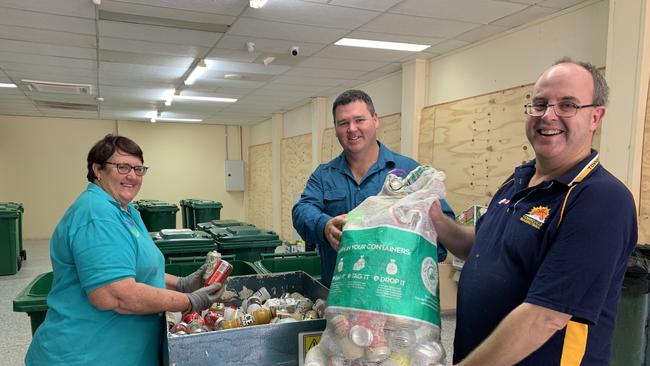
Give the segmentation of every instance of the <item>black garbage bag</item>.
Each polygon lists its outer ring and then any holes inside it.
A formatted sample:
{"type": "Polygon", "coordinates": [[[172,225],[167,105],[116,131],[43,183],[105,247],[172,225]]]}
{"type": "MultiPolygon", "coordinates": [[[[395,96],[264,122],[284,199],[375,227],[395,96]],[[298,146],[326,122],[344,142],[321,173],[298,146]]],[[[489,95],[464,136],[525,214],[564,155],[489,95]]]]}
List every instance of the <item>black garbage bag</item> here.
{"type": "Polygon", "coordinates": [[[645,294],[650,292],[650,245],[645,244],[643,245],[638,245],[633,251],[628,261],[628,265],[623,282],[623,291],[628,294],[638,295],[645,294]]]}

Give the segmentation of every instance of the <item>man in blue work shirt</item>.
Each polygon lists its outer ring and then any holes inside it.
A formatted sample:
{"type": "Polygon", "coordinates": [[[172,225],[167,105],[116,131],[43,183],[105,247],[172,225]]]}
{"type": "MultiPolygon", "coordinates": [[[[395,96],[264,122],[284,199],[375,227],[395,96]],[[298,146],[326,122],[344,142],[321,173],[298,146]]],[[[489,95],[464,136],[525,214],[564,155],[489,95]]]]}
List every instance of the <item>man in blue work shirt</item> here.
{"type": "Polygon", "coordinates": [[[609,366],[611,341],[621,286],[629,257],[637,241],[636,210],[632,196],[626,187],[599,164],[599,153],[591,148],[593,134],[600,125],[606,110],[608,88],[605,79],[592,64],[562,59],[543,73],[536,81],[530,103],[525,106],[527,136],[536,154],[535,159],[515,169],[514,174],[500,187],[474,229],[460,226],[446,218],[435,203],[429,213],[438,234],[452,253],[466,260],[459,282],[456,331],[453,362],[461,366],[484,365],[520,365],[609,366]]]}
{"type": "MultiPolygon", "coordinates": [[[[308,181],[299,201],[294,206],[292,212],[293,225],[302,238],[308,243],[317,245],[321,259],[321,282],[328,287],[330,286],[342,232],[346,219],[346,214],[367,198],[379,193],[389,172],[395,169],[401,169],[407,173],[420,165],[414,160],[391,151],[376,139],[376,133],[379,123],[372,100],[365,92],[358,90],[348,90],[337,97],[332,108],[336,135],[343,149],[340,155],[326,164],[322,164],[313,172],[308,181]]],[[[438,260],[443,261],[446,256],[446,250],[438,244],[438,260]]],[[[453,217],[453,212],[443,200],[442,202],[444,213],[453,217]]]]}

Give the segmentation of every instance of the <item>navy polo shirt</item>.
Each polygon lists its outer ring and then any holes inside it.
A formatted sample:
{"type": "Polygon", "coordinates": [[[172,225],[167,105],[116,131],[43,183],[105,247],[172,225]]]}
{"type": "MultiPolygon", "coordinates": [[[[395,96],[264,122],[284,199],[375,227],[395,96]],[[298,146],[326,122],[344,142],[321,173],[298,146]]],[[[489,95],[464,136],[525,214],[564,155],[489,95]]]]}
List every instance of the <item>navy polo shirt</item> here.
{"type": "Polygon", "coordinates": [[[632,195],[624,185],[599,164],[597,151],[592,150],[590,155],[561,177],[529,188],[528,184],[535,171],[534,160],[516,168],[514,173],[498,191],[490,203],[486,214],[477,222],[475,243],[464,265],[459,284],[456,332],[454,343],[454,364],[463,359],[494,331],[500,321],[523,301],[572,315],[567,327],[553,335],[543,346],[523,360],[519,365],[609,365],[611,341],[620,291],[629,256],[637,241],[636,211],[632,195]]]}

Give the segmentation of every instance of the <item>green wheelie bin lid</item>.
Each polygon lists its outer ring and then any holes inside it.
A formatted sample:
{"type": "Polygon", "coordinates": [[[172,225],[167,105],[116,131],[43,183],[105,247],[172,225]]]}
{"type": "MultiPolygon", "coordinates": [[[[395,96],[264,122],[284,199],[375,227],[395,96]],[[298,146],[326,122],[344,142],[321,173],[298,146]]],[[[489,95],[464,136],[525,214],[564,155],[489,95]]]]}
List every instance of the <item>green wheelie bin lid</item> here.
{"type": "Polygon", "coordinates": [[[263,253],[259,256],[262,258],[254,263],[262,273],[275,273],[297,271],[304,271],[318,281],[321,279],[321,265],[319,253],[315,251],[308,252],[284,253],[263,253]]]}
{"type": "Polygon", "coordinates": [[[51,289],[53,278],[53,272],[46,272],[48,273],[43,273],[34,278],[13,300],[13,312],[26,312],[30,318],[32,335],[44,320],[48,308],[47,303],[47,297],[51,289]]]}
{"type": "MultiPolygon", "coordinates": [[[[205,261],[205,256],[197,256],[193,257],[177,257],[166,259],[165,272],[177,276],[186,276],[192,273],[200,267],[205,261]]],[[[235,255],[222,255],[221,258],[229,262],[234,267],[230,275],[231,276],[248,275],[261,273],[260,269],[252,263],[240,260],[235,260],[235,255]]]]}
{"type": "Polygon", "coordinates": [[[158,232],[150,233],[154,242],[158,247],[166,258],[174,256],[180,256],[203,255],[212,250],[218,250],[217,246],[211,235],[204,232],[194,231],[187,229],[165,229],[158,232]]]}
{"type": "Polygon", "coordinates": [[[209,230],[218,246],[218,251],[223,254],[235,254],[238,259],[253,262],[260,259],[260,254],[265,253],[271,253],[275,251],[275,248],[281,244],[277,234],[272,231],[261,230],[253,226],[235,226],[233,227],[218,228],[216,227],[209,230]]]}

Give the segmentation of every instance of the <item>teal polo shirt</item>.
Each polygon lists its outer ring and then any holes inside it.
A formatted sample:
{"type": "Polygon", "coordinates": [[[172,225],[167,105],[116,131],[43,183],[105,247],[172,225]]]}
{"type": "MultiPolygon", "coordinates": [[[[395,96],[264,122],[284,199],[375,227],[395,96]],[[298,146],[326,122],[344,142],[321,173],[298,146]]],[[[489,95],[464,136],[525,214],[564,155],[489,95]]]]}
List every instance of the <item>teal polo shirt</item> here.
{"type": "Polygon", "coordinates": [[[139,315],[124,315],[111,310],[102,311],[95,308],[88,298],[88,292],[126,278],[134,278],[137,282],[164,289],[164,257],[150,237],[138,211],[130,203],[124,211],[116,200],[95,184],[89,184],[64,215],[52,235],[50,253],[54,275],[53,285],[47,300],[49,309],[42,325],[37,329],[25,359],[26,365],[113,365],[117,363],[127,365],[159,365],[159,355],[162,336],[161,314],[139,315]]]}

